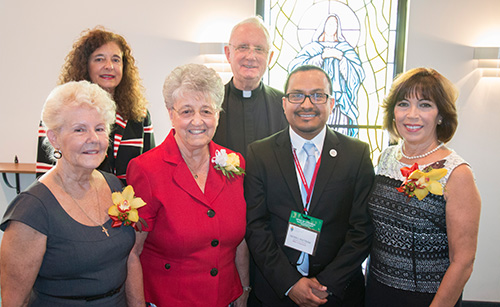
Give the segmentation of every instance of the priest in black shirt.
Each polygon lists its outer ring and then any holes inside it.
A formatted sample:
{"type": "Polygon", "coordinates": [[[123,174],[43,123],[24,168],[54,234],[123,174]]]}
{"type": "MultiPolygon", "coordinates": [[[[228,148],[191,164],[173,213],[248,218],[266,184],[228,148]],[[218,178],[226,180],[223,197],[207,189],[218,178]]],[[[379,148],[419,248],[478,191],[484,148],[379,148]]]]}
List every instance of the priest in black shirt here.
{"type": "Polygon", "coordinates": [[[271,42],[267,29],[259,17],[252,17],[239,22],[232,30],[229,45],[225,47],[225,53],[232,70],[233,78],[225,86],[225,95],[222,107],[224,111],[220,113],[219,124],[213,140],[216,143],[246,155],[246,146],[254,141],[261,139],[281,130],[287,126],[287,122],[283,112],[282,103],[283,93],[262,83],[262,77],[265,72],[273,54],[270,50],[271,42]]]}
{"type": "MultiPolygon", "coordinates": [[[[270,51],[271,41],[268,30],[259,17],[252,17],[242,21],[233,27],[229,41],[229,45],[225,47],[225,53],[234,77],[225,86],[225,94],[222,106],[223,111],[219,115],[219,124],[213,139],[215,143],[239,152],[245,157],[248,144],[271,135],[283,129],[288,126],[282,106],[282,92],[264,84],[262,78],[274,53],[270,51]]],[[[253,284],[255,265],[251,259],[249,272],[251,276],[240,276],[245,295],[249,295],[248,307],[258,307],[262,305],[251,291],[253,284]]]]}

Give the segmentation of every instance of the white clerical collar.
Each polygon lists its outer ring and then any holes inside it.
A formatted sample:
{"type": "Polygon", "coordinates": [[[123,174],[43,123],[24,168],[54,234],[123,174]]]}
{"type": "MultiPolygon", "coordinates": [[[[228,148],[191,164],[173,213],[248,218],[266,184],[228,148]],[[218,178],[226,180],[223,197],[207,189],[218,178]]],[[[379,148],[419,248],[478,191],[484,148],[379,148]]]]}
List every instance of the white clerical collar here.
{"type": "Polygon", "coordinates": [[[236,87],[234,83],[234,78],[232,78],[230,82],[230,87],[232,91],[234,89],[237,94],[237,96],[248,99],[251,98],[254,94],[257,95],[262,91],[263,85],[261,80],[257,86],[257,87],[252,90],[241,90],[237,88],[236,87]]]}
{"type": "Polygon", "coordinates": [[[323,129],[312,139],[311,140],[307,140],[298,135],[291,127],[289,128],[290,138],[292,146],[292,148],[294,148],[298,151],[302,149],[303,145],[307,142],[313,142],[317,149],[319,154],[321,155],[324,142],[326,134],[326,124],[323,129]]]}

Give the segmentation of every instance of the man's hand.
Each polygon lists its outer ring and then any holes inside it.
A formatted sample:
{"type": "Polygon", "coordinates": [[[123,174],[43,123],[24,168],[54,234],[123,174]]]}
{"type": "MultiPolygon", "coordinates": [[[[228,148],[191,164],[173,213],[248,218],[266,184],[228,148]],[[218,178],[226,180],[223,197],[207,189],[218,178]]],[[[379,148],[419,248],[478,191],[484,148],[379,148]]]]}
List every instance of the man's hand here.
{"type": "Polygon", "coordinates": [[[296,304],[302,307],[316,307],[326,303],[328,299],[321,299],[317,296],[312,293],[312,289],[315,289],[319,291],[326,291],[327,287],[324,286],[319,283],[316,278],[308,279],[310,278],[303,277],[293,286],[288,295],[296,304]]]}

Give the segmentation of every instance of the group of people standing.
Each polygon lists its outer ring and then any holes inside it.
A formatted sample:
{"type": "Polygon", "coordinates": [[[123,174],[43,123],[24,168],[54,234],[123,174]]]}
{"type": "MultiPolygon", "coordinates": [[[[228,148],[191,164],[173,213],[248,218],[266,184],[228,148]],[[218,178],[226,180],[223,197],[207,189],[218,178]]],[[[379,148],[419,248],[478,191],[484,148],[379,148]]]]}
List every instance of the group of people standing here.
{"type": "Polygon", "coordinates": [[[320,67],[309,65],[298,66],[287,77],[283,93],[262,83],[262,77],[273,55],[268,31],[258,18],[249,18],[234,26],[225,52],[234,76],[225,87],[215,71],[197,63],[178,66],[166,77],[162,95],[173,127],[163,143],[155,147],[151,122],[130,48],[121,36],[99,28],[84,33],[68,56],[58,87],[51,92],[43,107],[40,134],[39,167],[47,172],[11,202],[0,225],[4,232],[0,258],[2,304],[8,306],[350,306],[460,306],[462,289],[471,274],[477,241],[480,199],[469,164],[444,144],[452,138],[457,126],[456,91],[449,81],[433,69],[415,68],[397,77],[384,103],[384,126],[397,144],[385,149],[374,173],[368,144],[328,129],[327,120],[335,105],[330,77],[320,67]],[[369,257],[367,269],[364,273],[361,264],[369,257]]]}

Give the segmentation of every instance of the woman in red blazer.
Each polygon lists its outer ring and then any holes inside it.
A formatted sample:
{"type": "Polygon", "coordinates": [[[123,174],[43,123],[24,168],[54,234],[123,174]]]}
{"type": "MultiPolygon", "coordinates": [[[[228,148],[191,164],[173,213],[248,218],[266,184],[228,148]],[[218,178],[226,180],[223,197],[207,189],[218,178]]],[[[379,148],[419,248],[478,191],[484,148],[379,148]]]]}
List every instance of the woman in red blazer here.
{"type": "Polygon", "coordinates": [[[216,144],[212,141],[218,122],[219,113],[223,98],[223,83],[214,70],[198,64],[189,64],[175,68],[166,79],[163,91],[173,129],[161,145],[134,159],[128,164],[127,181],[133,186],[137,195],[148,204],[139,210],[140,215],[148,223],[145,232],[139,233],[129,263],[129,277],[126,285],[134,290],[129,297],[129,306],[143,306],[146,301],[160,307],[173,306],[227,306],[234,301],[236,305],[245,306],[248,293],[241,288],[248,288],[248,252],[244,238],[246,222],[246,208],[243,192],[243,173],[244,161],[241,155],[216,144]]]}

